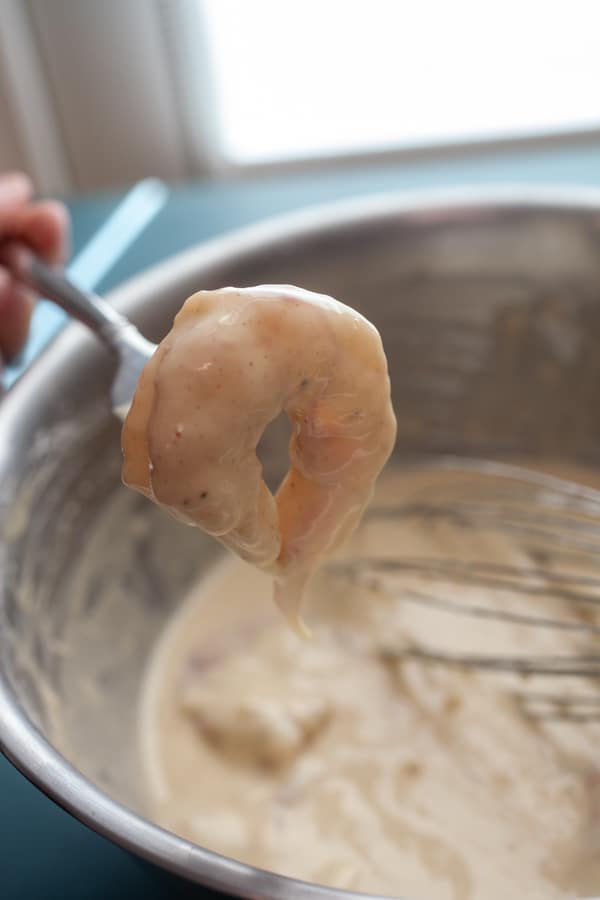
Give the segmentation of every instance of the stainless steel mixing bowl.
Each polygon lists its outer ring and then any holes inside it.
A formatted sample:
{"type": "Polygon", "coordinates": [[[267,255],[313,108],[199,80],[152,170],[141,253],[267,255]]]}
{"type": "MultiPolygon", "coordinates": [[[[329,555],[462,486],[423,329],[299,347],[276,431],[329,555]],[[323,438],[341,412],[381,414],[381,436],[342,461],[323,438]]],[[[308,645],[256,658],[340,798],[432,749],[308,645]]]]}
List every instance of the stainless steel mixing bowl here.
{"type": "MultiPolygon", "coordinates": [[[[397,454],[440,450],[459,454],[557,456],[595,463],[600,456],[600,193],[515,192],[483,196],[454,195],[425,198],[377,198],[285,218],[238,233],[186,253],[127,284],[114,294],[114,301],[155,341],[164,334],[181,302],[194,290],[233,284],[292,283],[334,295],[364,311],[382,333],[387,350],[399,423],[397,454]]],[[[107,409],[112,360],[79,325],[70,327],[0,404],[0,747],[34,783],[83,821],[126,848],[192,880],[244,897],[282,898],[343,897],[344,892],[294,881],[226,859],[167,833],[145,819],[135,751],[135,706],[146,657],[164,624],[193,579],[209,565],[216,548],[208,538],[173,521],[120,485],[119,428],[107,409]]],[[[285,436],[272,432],[262,450],[269,477],[275,480],[285,465],[285,436]]]]}

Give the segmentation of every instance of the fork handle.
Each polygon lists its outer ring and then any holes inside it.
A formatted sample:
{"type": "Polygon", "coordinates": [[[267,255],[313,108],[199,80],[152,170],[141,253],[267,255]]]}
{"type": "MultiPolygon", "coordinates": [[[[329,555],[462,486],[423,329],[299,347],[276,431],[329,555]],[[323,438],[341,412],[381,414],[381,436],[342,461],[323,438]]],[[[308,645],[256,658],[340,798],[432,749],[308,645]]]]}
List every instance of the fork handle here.
{"type": "Polygon", "coordinates": [[[16,280],[33,289],[45,298],[52,300],[72,317],[78,320],[88,327],[113,350],[119,352],[119,337],[124,329],[131,330],[134,326],[100,297],[93,293],[80,290],[59,268],[52,268],[41,260],[27,246],[15,241],[7,241],[0,244],[0,264],[6,267],[16,280]]]}

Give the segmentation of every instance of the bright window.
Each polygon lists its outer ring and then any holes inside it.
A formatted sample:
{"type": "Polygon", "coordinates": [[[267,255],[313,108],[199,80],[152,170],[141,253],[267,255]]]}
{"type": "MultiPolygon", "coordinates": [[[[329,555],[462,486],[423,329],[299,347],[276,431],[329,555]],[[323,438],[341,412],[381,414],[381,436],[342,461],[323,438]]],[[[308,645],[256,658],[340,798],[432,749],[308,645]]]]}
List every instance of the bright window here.
{"type": "Polygon", "coordinates": [[[598,128],[600,124],[600,3],[595,0],[504,0],[484,3],[479,0],[285,0],[197,0],[201,5],[208,42],[220,151],[227,162],[242,164],[318,156],[598,128]]]}

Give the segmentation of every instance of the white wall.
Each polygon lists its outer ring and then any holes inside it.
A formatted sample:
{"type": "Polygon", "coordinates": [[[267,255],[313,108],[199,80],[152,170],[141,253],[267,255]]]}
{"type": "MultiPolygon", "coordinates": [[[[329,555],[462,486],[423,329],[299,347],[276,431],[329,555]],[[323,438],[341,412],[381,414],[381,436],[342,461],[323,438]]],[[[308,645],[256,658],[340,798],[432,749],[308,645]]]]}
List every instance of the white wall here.
{"type": "Polygon", "coordinates": [[[21,165],[22,159],[22,151],[18,140],[10,106],[6,94],[6,86],[0,77],[0,171],[3,170],[17,168],[21,165]]]}
{"type": "Polygon", "coordinates": [[[122,185],[150,174],[173,180],[192,175],[185,146],[165,34],[171,0],[0,0],[0,167],[21,167],[30,172],[42,192],[97,189],[122,185]]]}
{"type": "Polygon", "coordinates": [[[45,75],[33,33],[26,5],[18,0],[0,0],[0,158],[10,167],[18,166],[31,174],[42,191],[61,191],[72,187],[67,156],[57,125],[52,97],[48,93],[45,75]]]}
{"type": "Polygon", "coordinates": [[[174,98],[172,92],[158,16],[151,13],[157,7],[145,0],[28,0],[34,18],[39,46],[56,106],[61,129],[69,153],[75,187],[94,188],[126,182],[145,174],[157,174],[173,180],[185,173],[174,98]]]}

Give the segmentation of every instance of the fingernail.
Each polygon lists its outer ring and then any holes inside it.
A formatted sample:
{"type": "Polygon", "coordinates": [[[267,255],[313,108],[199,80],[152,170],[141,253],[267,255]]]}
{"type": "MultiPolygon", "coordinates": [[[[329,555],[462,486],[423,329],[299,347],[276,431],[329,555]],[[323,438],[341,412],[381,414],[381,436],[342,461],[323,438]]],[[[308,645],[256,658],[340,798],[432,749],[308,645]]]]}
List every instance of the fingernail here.
{"type": "Polygon", "coordinates": [[[31,181],[24,173],[18,172],[11,172],[0,175],[0,204],[28,198],[31,193],[31,181]]]}

